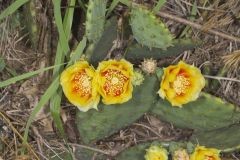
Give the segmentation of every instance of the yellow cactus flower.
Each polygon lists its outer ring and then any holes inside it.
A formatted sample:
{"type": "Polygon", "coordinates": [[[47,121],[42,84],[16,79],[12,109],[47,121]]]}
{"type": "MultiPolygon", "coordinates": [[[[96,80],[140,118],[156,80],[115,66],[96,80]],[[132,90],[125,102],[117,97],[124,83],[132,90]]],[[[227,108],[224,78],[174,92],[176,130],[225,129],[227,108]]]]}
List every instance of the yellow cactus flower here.
{"type": "Polygon", "coordinates": [[[123,103],[131,99],[132,98],[132,94],[133,88],[131,81],[132,81],[133,73],[133,65],[127,61],[122,59],[122,60],[118,61],[116,60],[102,61],[99,65],[97,69],[97,80],[99,85],[98,86],[98,90],[101,95],[103,99],[102,100],[104,104],[118,104],[123,103]]]}
{"type": "Polygon", "coordinates": [[[97,106],[100,100],[100,96],[97,90],[96,73],[93,67],[89,65],[87,61],[80,61],[64,70],[61,75],[60,82],[62,86],[64,94],[72,104],[78,107],[81,111],[85,112],[92,108],[97,109],[97,106]]]}
{"type": "Polygon", "coordinates": [[[197,146],[195,149],[195,150],[191,156],[190,155],[190,160],[221,160],[220,155],[219,157],[220,152],[219,150],[212,148],[206,148],[203,146],[197,146]]]}
{"type": "Polygon", "coordinates": [[[205,80],[200,70],[192,65],[187,64],[182,61],[180,61],[177,65],[173,65],[168,67],[164,69],[164,74],[163,74],[159,92],[160,97],[165,98],[174,106],[182,107],[182,105],[195,100],[198,98],[201,91],[205,85],[205,80]]]}
{"type": "Polygon", "coordinates": [[[188,154],[185,149],[182,149],[175,151],[173,156],[173,160],[189,160],[190,159],[188,154]]]}
{"type": "Polygon", "coordinates": [[[168,158],[168,154],[167,150],[161,147],[162,146],[156,146],[155,145],[151,146],[149,149],[145,150],[147,151],[145,155],[145,160],[167,160],[168,158]]]}

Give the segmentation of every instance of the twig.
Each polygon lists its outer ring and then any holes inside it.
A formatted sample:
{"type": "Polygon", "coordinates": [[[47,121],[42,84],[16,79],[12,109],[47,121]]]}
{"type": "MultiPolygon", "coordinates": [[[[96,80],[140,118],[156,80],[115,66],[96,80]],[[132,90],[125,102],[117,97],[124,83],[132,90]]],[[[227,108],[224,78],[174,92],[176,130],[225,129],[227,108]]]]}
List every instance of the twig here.
{"type": "Polygon", "coordinates": [[[72,143],[68,143],[69,145],[82,148],[90,150],[101,153],[106,155],[110,155],[111,157],[111,153],[110,153],[106,151],[105,151],[95,148],[83,145],[72,143]]]}
{"type": "Polygon", "coordinates": [[[232,81],[240,83],[240,80],[232,78],[224,77],[212,76],[208,75],[204,75],[204,77],[214,79],[221,80],[225,80],[232,81]]]}
{"type": "MultiPolygon", "coordinates": [[[[0,111],[0,116],[6,121],[13,131],[15,133],[19,136],[22,141],[23,141],[23,137],[21,135],[17,130],[11,123],[9,119],[1,112],[0,111]]],[[[36,158],[37,160],[41,160],[39,158],[32,148],[27,142],[26,144],[27,148],[31,151],[36,158]]]]}
{"type": "Polygon", "coordinates": [[[133,125],[140,126],[144,128],[146,128],[156,135],[160,138],[162,138],[162,137],[159,133],[155,131],[151,128],[145,125],[137,123],[133,123],[133,125]]]}
{"type": "Polygon", "coordinates": [[[214,30],[214,29],[205,30],[203,29],[203,25],[199,24],[193,22],[177,16],[176,15],[172,15],[172,14],[160,11],[157,15],[158,15],[164,18],[170,19],[177,22],[187,25],[191,26],[192,27],[200,30],[207,33],[213,34],[226,39],[240,43],[240,38],[238,37],[232,36],[229,34],[228,34],[214,30]]]}

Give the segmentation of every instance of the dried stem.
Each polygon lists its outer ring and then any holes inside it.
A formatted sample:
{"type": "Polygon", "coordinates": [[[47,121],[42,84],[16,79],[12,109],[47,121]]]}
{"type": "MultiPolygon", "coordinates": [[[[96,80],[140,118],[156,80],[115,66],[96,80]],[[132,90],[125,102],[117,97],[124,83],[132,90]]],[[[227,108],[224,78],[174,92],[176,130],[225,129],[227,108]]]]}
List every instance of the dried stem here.
{"type": "Polygon", "coordinates": [[[173,20],[174,21],[187,25],[191,26],[192,27],[200,30],[207,33],[213,34],[226,39],[240,43],[240,38],[238,37],[232,36],[229,34],[228,34],[214,30],[215,29],[204,30],[203,25],[199,24],[193,22],[177,16],[175,15],[170,14],[165,12],[160,11],[157,15],[159,15],[161,17],[173,20]]]}
{"type": "MultiPolygon", "coordinates": [[[[23,141],[23,137],[21,135],[17,130],[12,124],[8,118],[1,112],[0,111],[0,116],[6,121],[11,128],[13,132],[19,136],[22,141],[23,141]]],[[[27,142],[26,144],[27,148],[31,151],[37,160],[41,160],[40,159],[29,144],[27,142]]]]}
{"type": "Polygon", "coordinates": [[[225,77],[213,76],[208,75],[204,75],[205,78],[207,78],[219,80],[226,80],[240,83],[240,80],[232,78],[225,77]]]}

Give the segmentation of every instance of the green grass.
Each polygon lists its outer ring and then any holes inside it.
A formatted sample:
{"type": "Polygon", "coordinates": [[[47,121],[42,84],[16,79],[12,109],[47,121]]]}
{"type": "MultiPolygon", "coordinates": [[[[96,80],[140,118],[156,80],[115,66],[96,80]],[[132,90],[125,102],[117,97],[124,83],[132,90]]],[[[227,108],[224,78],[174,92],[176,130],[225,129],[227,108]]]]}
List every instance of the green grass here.
{"type": "Polygon", "coordinates": [[[161,7],[165,4],[166,0],[158,0],[158,2],[154,8],[153,7],[153,11],[156,15],[158,13],[161,7]]]}
{"type": "Polygon", "coordinates": [[[30,0],[17,0],[14,2],[7,8],[2,12],[1,11],[0,17],[0,21],[13,13],[19,8],[23,5],[29,1],[30,0]]]}
{"type": "Polygon", "coordinates": [[[17,76],[14,77],[1,82],[0,83],[0,88],[5,87],[11,84],[18,82],[18,81],[26,79],[41,73],[48,70],[55,68],[55,67],[63,65],[64,64],[60,64],[56,66],[52,66],[44,68],[34,71],[27,73],[17,76]]]}
{"type": "MultiPolygon", "coordinates": [[[[55,19],[59,19],[56,21],[56,25],[57,25],[60,38],[60,40],[58,43],[55,60],[55,65],[65,62],[64,61],[65,56],[68,56],[69,52],[68,40],[70,36],[73,18],[74,10],[74,8],[67,8],[66,11],[63,22],[62,23],[62,19],[60,11],[60,3],[55,1],[54,4],[54,11],[55,19]],[[64,46],[60,45],[63,43],[67,43],[64,46]],[[61,42],[62,39],[62,43],[61,42]]],[[[52,97],[50,100],[50,110],[57,129],[58,129],[62,137],[65,137],[64,132],[64,131],[60,116],[60,110],[62,95],[62,91],[60,87],[58,85],[58,88],[56,92],[52,97]]],[[[56,78],[62,72],[63,68],[64,67],[58,67],[53,70],[53,78],[56,78]]],[[[76,0],[72,0],[69,2],[69,6],[74,6],[76,2],[76,0]]]]}

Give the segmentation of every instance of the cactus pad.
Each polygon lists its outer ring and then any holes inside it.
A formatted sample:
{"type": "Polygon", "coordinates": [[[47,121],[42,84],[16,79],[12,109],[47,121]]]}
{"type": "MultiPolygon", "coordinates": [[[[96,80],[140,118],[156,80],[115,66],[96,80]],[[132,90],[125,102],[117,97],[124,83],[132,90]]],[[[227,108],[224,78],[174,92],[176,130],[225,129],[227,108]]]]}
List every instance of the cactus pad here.
{"type": "Polygon", "coordinates": [[[86,19],[86,34],[89,41],[93,42],[97,42],[101,36],[103,31],[104,31],[105,16],[106,10],[107,0],[89,0],[87,12],[86,19]]]}
{"type": "Polygon", "coordinates": [[[148,112],[152,105],[156,102],[157,98],[157,86],[158,84],[157,77],[153,76],[147,76],[144,81],[143,84],[134,88],[133,95],[132,99],[125,103],[121,104],[110,105],[98,104],[99,111],[93,110],[86,112],[78,112],[77,117],[77,123],[78,129],[80,133],[80,136],[85,143],[90,143],[100,139],[106,137],[131,124],[141,117],[144,113],[148,112]]]}
{"type": "Polygon", "coordinates": [[[200,45],[200,42],[198,41],[193,41],[189,39],[175,39],[177,40],[173,40],[173,46],[170,47],[165,50],[157,48],[151,48],[151,51],[148,47],[139,45],[140,44],[134,44],[130,46],[129,47],[125,56],[126,59],[130,61],[133,61],[142,60],[145,58],[152,58],[157,59],[162,58],[168,56],[175,56],[180,54],[184,51],[187,50],[191,50],[200,45]]]}
{"type": "Polygon", "coordinates": [[[37,14],[36,3],[37,1],[33,0],[35,1],[30,1],[24,5],[23,10],[23,17],[22,25],[27,28],[25,28],[25,32],[29,34],[28,35],[30,40],[31,46],[35,49],[37,49],[38,41],[39,37],[39,30],[37,22],[37,14]]]}
{"type": "Polygon", "coordinates": [[[233,105],[229,103],[224,102],[219,98],[213,96],[206,93],[202,93],[202,94],[196,101],[189,103],[185,105],[181,108],[176,107],[172,107],[170,103],[165,100],[160,99],[156,104],[156,106],[150,112],[157,115],[163,120],[172,123],[176,126],[184,128],[188,128],[198,130],[212,130],[228,126],[232,124],[237,123],[240,119],[240,112],[238,108],[233,105]]]}
{"type": "Polygon", "coordinates": [[[117,18],[115,17],[112,18],[106,21],[105,29],[101,37],[98,42],[97,42],[95,46],[91,57],[90,58],[90,63],[97,67],[98,63],[98,62],[103,61],[107,55],[109,51],[112,48],[113,42],[116,38],[117,40],[117,18]]]}
{"type": "Polygon", "coordinates": [[[172,43],[173,37],[168,29],[160,19],[156,17],[153,13],[142,6],[134,6],[131,11],[131,16],[130,23],[134,37],[138,42],[139,43],[146,46],[150,48],[160,48],[165,49],[168,47],[172,45],[172,43]]]}
{"type": "Polygon", "coordinates": [[[228,127],[223,128],[207,132],[197,132],[191,137],[191,141],[194,143],[208,147],[213,147],[223,151],[224,152],[229,152],[233,151],[238,150],[240,149],[240,126],[238,123],[237,125],[233,125],[228,127]]]}

